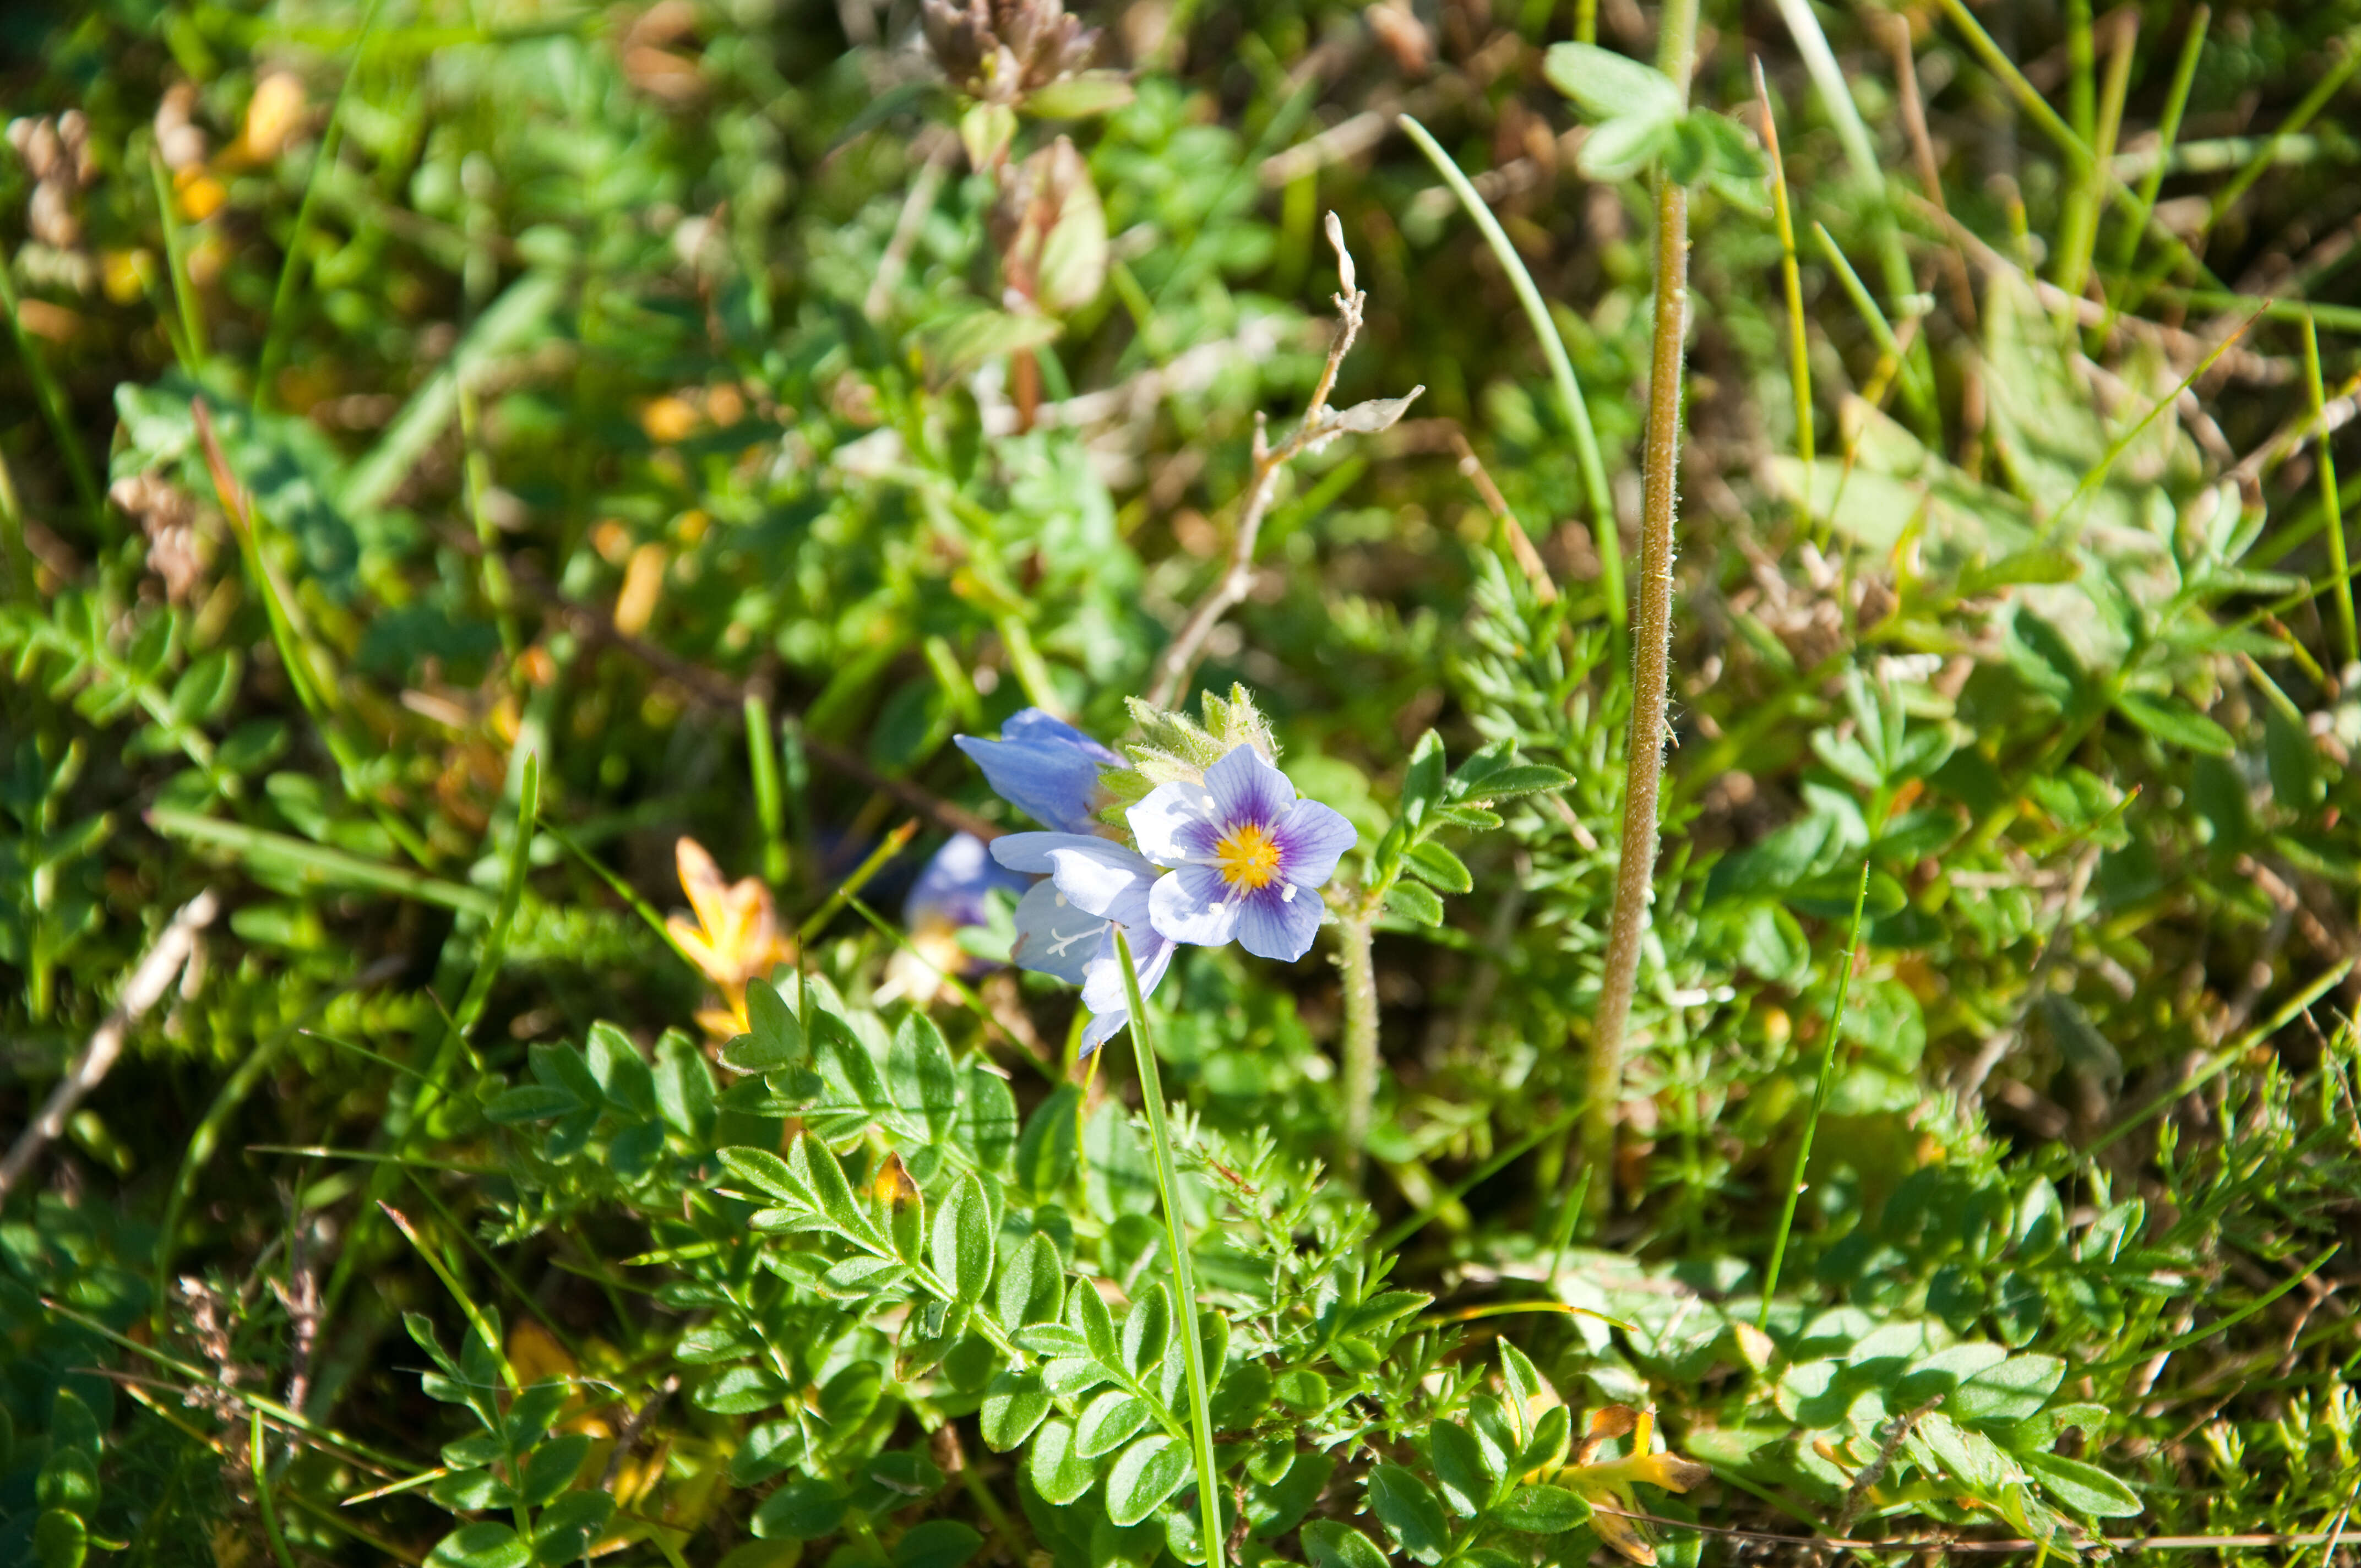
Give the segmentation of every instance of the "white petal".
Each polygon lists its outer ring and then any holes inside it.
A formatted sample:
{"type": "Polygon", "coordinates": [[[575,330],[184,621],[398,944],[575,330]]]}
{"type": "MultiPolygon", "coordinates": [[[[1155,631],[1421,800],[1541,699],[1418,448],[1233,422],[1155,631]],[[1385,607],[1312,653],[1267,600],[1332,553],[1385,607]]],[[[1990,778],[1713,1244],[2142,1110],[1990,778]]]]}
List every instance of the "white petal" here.
{"type": "Polygon", "coordinates": [[[1148,892],[1160,872],[1152,862],[1130,849],[1104,839],[1073,840],[1049,850],[1049,858],[1056,887],[1075,905],[1090,913],[1128,924],[1143,924],[1148,919],[1148,892]]]}
{"type": "Polygon", "coordinates": [[[1213,796],[1202,786],[1181,781],[1161,784],[1127,810],[1126,817],[1141,853],[1164,865],[1186,864],[1210,856],[1216,816],[1213,796]]]}
{"type": "Polygon", "coordinates": [[[1014,917],[1017,935],[1010,956],[1021,968],[1050,974],[1075,985],[1083,983],[1089,963],[1096,952],[1108,923],[1074,906],[1047,880],[1038,883],[1020,900],[1014,917]]]}

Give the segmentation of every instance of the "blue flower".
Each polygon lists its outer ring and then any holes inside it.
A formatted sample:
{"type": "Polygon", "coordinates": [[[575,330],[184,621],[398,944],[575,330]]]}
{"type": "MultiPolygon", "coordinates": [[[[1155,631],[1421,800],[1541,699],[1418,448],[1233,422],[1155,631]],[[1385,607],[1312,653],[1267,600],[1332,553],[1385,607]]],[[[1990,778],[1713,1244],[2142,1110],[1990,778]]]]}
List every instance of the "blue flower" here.
{"type": "Polygon", "coordinates": [[[992,844],[993,856],[1010,870],[1044,875],[1020,901],[1016,915],[1016,938],[1011,956],[1021,967],[1056,976],[1082,988],[1083,1003],[1091,1015],[1081,1042],[1085,1056],[1123,1028],[1129,1019],[1128,997],[1115,944],[1118,927],[1131,947],[1143,997],[1154,990],[1170,966],[1176,944],[1156,933],[1149,920],[1149,896],[1160,869],[1134,850],[1104,838],[1067,832],[1009,834],[992,844]]]}
{"type": "Polygon", "coordinates": [[[1159,935],[1176,942],[1217,946],[1235,940],[1257,956],[1291,962],[1310,949],[1325,912],[1318,888],[1331,878],[1342,855],[1356,842],[1357,833],[1342,815],[1321,803],[1301,800],[1285,774],[1251,747],[1240,744],[1205,770],[1202,784],[1179,781],[1158,786],[1126,814],[1141,852],[1170,872],[1155,882],[1148,900],[1150,924],[1159,935]]]}
{"type": "Polygon", "coordinates": [[[994,791],[1049,828],[1066,833],[1093,832],[1094,813],[1108,799],[1098,780],[1102,767],[1121,766],[1121,759],[1072,727],[1035,707],[1012,715],[1003,727],[1001,740],[988,740],[964,735],[955,737],[955,743],[979,764],[994,791]]]}
{"type": "Polygon", "coordinates": [[[984,841],[972,834],[959,833],[948,839],[924,867],[911,887],[903,905],[902,919],[917,944],[928,951],[928,957],[957,955],[949,967],[951,973],[972,965],[973,960],[956,948],[956,932],[989,923],[989,894],[1000,888],[1019,895],[1029,888],[1029,879],[996,865],[984,841]]]}

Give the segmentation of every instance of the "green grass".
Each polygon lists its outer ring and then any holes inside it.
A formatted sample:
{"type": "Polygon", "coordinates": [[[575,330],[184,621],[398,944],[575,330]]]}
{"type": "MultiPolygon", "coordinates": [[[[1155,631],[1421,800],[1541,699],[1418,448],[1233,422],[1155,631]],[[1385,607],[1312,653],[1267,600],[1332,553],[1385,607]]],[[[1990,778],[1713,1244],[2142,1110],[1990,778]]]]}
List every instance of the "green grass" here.
{"type": "Polygon", "coordinates": [[[0,1204],[0,1562],[840,1564],[1576,1564],[1640,1552],[1682,1565],[1802,1553],[1757,1536],[2025,1543],[2020,1561],[2083,1559],[2102,1538],[2240,1536],[2200,1561],[2345,1562],[2356,1464],[2361,825],[2346,516],[2354,342],[2351,5],[2144,8],[2128,43],[2093,6],[1924,8],[1912,18],[1931,192],[1882,16],[1709,4],[1688,113],[1646,69],[1656,7],[1095,7],[1096,55],[1048,61],[1012,101],[904,6],[110,0],[13,23],[0,67],[16,150],[1,152],[0,1128],[26,1128],[62,1084],[60,1131],[21,1143],[0,1204]],[[1007,950],[1007,903],[958,937],[900,918],[909,880],[954,826],[1027,827],[950,741],[1043,705],[1110,744],[1219,746],[1137,698],[1196,605],[1219,621],[1182,649],[1215,736],[1268,728],[1294,784],[1358,829],[1303,961],[1184,947],[1130,1045],[1083,1060],[1071,987],[961,955],[1007,950]],[[1658,176],[1688,182],[1690,269],[1661,854],[1614,1104],[1589,1091],[1635,696],[1620,565],[1640,522],[1658,176]],[[222,909],[148,1005],[109,1024],[143,953],[207,889],[222,909]],[[1775,115],[1787,207],[1774,208],[1758,115],[1775,115]],[[1346,425],[1289,446],[1314,389],[1346,425]],[[681,886],[680,839],[709,850],[720,881],[681,886]],[[70,1075],[108,1037],[122,1054],[76,1099],[70,1075]],[[1244,591],[1224,585],[1252,492],[1244,591]],[[1340,349],[1333,287],[1367,314],[1340,349]]]}

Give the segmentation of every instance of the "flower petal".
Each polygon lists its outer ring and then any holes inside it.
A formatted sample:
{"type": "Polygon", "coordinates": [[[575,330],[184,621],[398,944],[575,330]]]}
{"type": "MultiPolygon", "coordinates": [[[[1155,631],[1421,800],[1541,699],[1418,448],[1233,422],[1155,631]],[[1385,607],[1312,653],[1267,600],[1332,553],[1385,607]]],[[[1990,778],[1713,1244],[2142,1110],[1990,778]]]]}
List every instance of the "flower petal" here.
{"type": "Polygon", "coordinates": [[[1289,808],[1275,832],[1280,846],[1279,875],[1286,881],[1316,888],[1332,878],[1341,856],[1357,844],[1357,831],[1342,814],[1317,801],[1298,800],[1289,808]]]}
{"type": "Polygon", "coordinates": [[[1235,937],[1239,923],[1239,904],[1227,896],[1228,889],[1218,872],[1208,866],[1184,865],[1160,878],[1151,890],[1149,902],[1151,923],[1156,933],[1173,941],[1212,946],[1224,945],[1235,937]]]}
{"type": "MultiPolygon", "coordinates": [[[[1115,943],[1115,927],[1110,927],[1088,969],[1082,991],[1082,1002],[1093,1014],[1127,1014],[1128,999],[1115,943]]],[[[1126,938],[1132,945],[1143,998],[1153,993],[1170,965],[1178,946],[1145,926],[1124,927],[1126,938]]]]}
{"type": "Polygon", "coordinates": [[[1141,852],[1159,864],[1177,865],[1211,858],[1218,838],[1217,809],[1214,798],[1202,785],[1175,781],[1159,786],[1126,811],[1126,818],[1141,852]]]}
{"type": "Polygon", "coordinates": [[[903,923],[912,928],[939,923],[954,927],[982,924],[986,918],[988,894],[997,887],[1022,894],[1030,884],[1013,871],[995,864],[985,842],[972,835],[960,832],[945,841],[914,882],[903,907],[903,923]]]}
{"type": "Polygon", "coordinates": [[[1215,817],[1225,832],[1243,823],[1273,824],[1297,798],[1295,788],[1284,773],[1252,747],[1242,743],[1230,751],[1205,771],[1205,786],[1216,804],[1215,817]]]}
{"type": "Polygon", "coordinates": [[[1146,926],[1149,919],[1148,897],[1151,886],[1160,874],[1159,868],[1134,850],[1110,841],[1093,839],[1072,841],[1049,851],[1054,883],[1070,902],[1087,912],[1127,925],[1146,926]]]}
{"type": "Polygon", "coordinates": [[[1053,852],[1063,848],[1085,845],[1106,844],[1106,840],[1086,834],[1065,832],[1026,832],[1005,834],[991,843],[992,857],[1009,870],[1036,875],[1048,874],[1054,871],[1053,852]]]}
{"type": "Polygon", "coordinates": [[[955,742],[979,765],[995,792],[1048,827],[1065,831],[1087,831],[1101,795],[1098,778],[1101,766],[1119,763],[1120,758],[1071,727],[1037,708],[1028,708],[1011,718],[1004,726],[1001,740],[989,740],[961,734],[955,742]]]}
{"type": "Polygon", "coordinates": [[[1249,952],[1263,958],[1290,962],[1301,958],[1312,947],[1324,914],[1324,902],[1315,890],[1281,881],[1249,894],[1239,901],[1238,941],[1249,952]]]}
{"type": "Polygon", "coordinates": [[[1017,934],[1010,958],[1021,968],[1049,974],[1076,985],[1083,983],[1090,962],[1098,950],[1108,923],[1074,906],[1047,880],[1037,883],[1019,903],[1014,918],[1017,934]]]}

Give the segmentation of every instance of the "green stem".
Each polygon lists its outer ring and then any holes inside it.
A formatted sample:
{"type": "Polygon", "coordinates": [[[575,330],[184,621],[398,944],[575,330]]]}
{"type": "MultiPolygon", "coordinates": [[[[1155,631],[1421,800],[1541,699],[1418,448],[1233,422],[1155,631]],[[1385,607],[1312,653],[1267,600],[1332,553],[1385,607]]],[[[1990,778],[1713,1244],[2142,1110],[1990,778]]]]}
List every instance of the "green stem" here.
{"type": "Polygon", "coordinates": [[[2169,164],[2210,23],[2210,6],[2200,5],[2193,13],[2176,65],[2159,126],[2155,162],[2143,176],[2135,195],[2134,213],[2119,238],[2114,266],[2118,272],[2128,271],[2135,261],[2169,164]]]}
{"type": "Polygon", "coordinates": [[[1191,1258],[1185,1223],[1180,1208],[1178,1173],[1172,1154],[1156,1057],[1148,1026],[1148,1014],[1129,944],[1120,926],[1115,928],[1116,948],[1124,975],[1129,1009],[1129,1025],[1156,1163],[1156,1171],[1183,1321],[1180,1332],[1191,1398],[1191,1413],[1206,1568],[1222,1568],[1223,1552],[1218,1488],[1207,1384],[1191,1258]]]}
{"type": "Polygon", "coordinates": [[[174,204],[174,192],[159,151],[151,146],[149,152],[151,181],[158,203],[170,281],[181,321],[181,338],[177,345],[184,358],[184,367],[192,378],[200,376],[207,350],[202,314],[188,268],[185,244],[174,204]]]}
{"type": "MultiPolygon", "coordinates": [[[[1589,1057],[1582,1147],[1591,1179],[1586,1191],[1593,1216],[1604,1217],[1613,1203],[1613,1141],[1620,1105],[1626,1033],[1653,892],[1666,709],[1674,533],[1679,447],[1688,241],[1686,189],[1659,170],[1656,181],[1657,258],[1653,347],[1644,452],[1641,576],[1633,645],[1633,692],[1622,825],[1609,942],[1589,1057]]],[[[1659,67],[1676,84],[1686,107],[1697,0],[1667,0],[1663,15],[1659,67]]]]}
{"type": "Polygon", "coordinates": [[[1758,57],[1753,65],[1763,137],[1770,166],[1770,181],[1775,224],[1782,251],[1781,272],[1784,295],[1788,315],[1791,386],[1796,426],[1796,455],[1806,472],[1806,512],[1808,520],[1809,475],[1816,455],[1807,334],[1793,216],[1778,134],[1763,68],[1758,57]]]}
{"type": "Polygon", "coordinates": [[[340,146],[342,111],[363,63],[383,0],[372,0],[355,45],[353,59],[334,101],[305,183],[289,237],[267,321],[265,340],[258,362],[253,403],[259,409],[270,401],[269,384],[285,355],[286,312],[293,291],[313,209],[327,170],[333,167],[340,146]]]}
{"type": "Polygon", "coordinates": [[[777,755],[774,746],[775,730],[767,701],[759,693],[748,693],[743,701],[743,716],[749,751],[751,780],[763,845],[763,875],[774,887],[784,883],[790,867],[785,834],[784,806],[777,755]]]}
{"type": "Polygon", "coordinates": [[[1870,873],[1870,864],[1864,861],[1851,916],[1844,965],[1821,1052],[1813,1098],[1794,1163],[1765,1277],[1756,1327],[1765,1329],[1801,1192],[1818,1120],[1824,1112],[1832,1076],[1834,1054],[1847,1008],[1850,985],[1859,945],[1870,873]]]}
{"type": "Polygon", "coordinates": [[[2330,431],[2325,422],[2325,399],[2316,330],[2309,313],[2302,322],[2303,365],[2312,416],[2318,427],[2317,457],[2327,544],[2336,582],[2335,603],[2345,663],[2361,660],[2361,634],[2357,634],[2355,601],[2347,562],[2347,552],[2330,431]]]}
{"type": "Polygon", "coordinates": [[[250,1416],[249,1453],[259,1515],[269,1544],[280,1568],[296,1568],[280,1525],[271,1492],[265,1451],[263,1414],[256,1409],[250,1416]]]}
{"type": "Polygon", "coordinates": [[[1373,1116],[1378,1065],[1378,1015],[1374,967],[1372,918],[1376,902],[1370,901],[1362,912],[1345,916],[1340,922],[1338,963],[1342,975],[1344,1010],[1340,1085],[1343,1112],[1334,1159],[1342,1186],[1357,1189],[1373,1116]]]}
{"type": "Polygon", "coordinates": [[[1573,433],[1601,568],[1601,586],[1611,624],[1620,629],[1627,623],[1627,608],[1621,545],[1599,448],[1585,400],[1556,324],[1516,248],[1477,192],[1444,149],[1420,123],[1406,114],[1397,121],[1422,151],[1477,226],[1514,289],[1548,363],[1564,415],[1573,433]]]}

